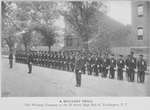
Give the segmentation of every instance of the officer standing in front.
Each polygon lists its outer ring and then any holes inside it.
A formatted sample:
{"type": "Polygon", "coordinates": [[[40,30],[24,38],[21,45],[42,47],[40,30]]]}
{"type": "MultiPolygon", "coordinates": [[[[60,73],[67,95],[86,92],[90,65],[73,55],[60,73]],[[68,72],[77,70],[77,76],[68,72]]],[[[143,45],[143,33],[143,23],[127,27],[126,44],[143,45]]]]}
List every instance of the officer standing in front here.
{"type": "Polygon", "coordinates": [[[139,55],[140,58],[137,64],[138,73],[137,76],[137,82],[139,83],[143,83],[144,85],[145,77],[145,71],[147,70],[147,66],[146,62],[143,58],[143,55],[139,55]]]}
{"type": "Polygon", "coordinates": [[[32,52],[29,48],[29,50],[27,58],[27,62],[29,70],[28,74],[29,73],[33,72],[32,71],[32,66],[33,60],[32,56],[32,52]]]}
{"type": "Polygon", "coordinates": [[[13,62],[13,54],[11,49],[10,51],[9,58],[10,68],[12,68],[13,62]]]}
{"type": "Polygon", "coordinates": [[[130,52],[129,66],[129,75],[131,82],[134,82],[135,71],[136,67],[136,60],[133,56],[134,53],[132,52],[130,52]]]}
{"type": "Polygon", "coordinates": [[[82,69],[84,65],[84,64],[80,55],[79,56],[79,52],[77,52],[77,54],[75,63],[75,67],[76,79],[76,83],[78,83],[74,86],[80,87],[81,85],[81,77],[82,69]]]}

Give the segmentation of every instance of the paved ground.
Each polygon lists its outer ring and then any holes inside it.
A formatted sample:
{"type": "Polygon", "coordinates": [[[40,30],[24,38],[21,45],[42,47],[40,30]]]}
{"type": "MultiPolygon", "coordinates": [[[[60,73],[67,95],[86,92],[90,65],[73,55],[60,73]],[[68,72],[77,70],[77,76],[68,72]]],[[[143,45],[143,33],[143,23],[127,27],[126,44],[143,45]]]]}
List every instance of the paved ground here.
{"type": "Polygon", "coordinates": [[[146,75],[146,79],[145,84],[130,83],[126,81],[125,75],[124,77],[124,81],[119,81],[115,79],[114,80],[106,78],[97,77],[85,75],[82,75],[82,85],[80,88],[76,87],[73,86],[77,83],[75,83],[75,76],[69,86],[68,85],[69,82],[73,74],[73,73],[45,68],[41,67],[33,66],[33,70],[32,74],[27,74],[28,70],[27,65],[18,63],[14,63],[13,69],[9,69],[8,60],[9,59],[3,58],[2,59],[2,84],[1,82],[2,88],[2,97],[59,97],[57,96],[66,97],[93,97],[97,96],[101,97],[106,96],[104,97],[111,96],[119,97],[130,96],[150,96],[150,75],[146,75]]]}

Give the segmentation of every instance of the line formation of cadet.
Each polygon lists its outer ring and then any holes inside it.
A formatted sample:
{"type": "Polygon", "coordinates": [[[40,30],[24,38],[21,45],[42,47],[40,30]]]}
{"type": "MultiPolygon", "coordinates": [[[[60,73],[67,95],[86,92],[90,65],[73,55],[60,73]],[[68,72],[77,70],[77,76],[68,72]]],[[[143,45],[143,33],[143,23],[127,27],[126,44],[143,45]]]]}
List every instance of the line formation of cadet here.
{"type": "MultiPolygon", "coordinates": [[[[80,58],[82,61],[82,62],[84,65],[81,70],[83,75],[84,74],[85,74],[87,70],[88,74],[88,75],[92,75],[93,71],[94,72],[94,76],[99,76],[101,73],[101,77],[105,79],[108,75],[109,72],[109,77],[110,79],[114,79],[115,75],[115,70],[117,70],[117,79],[119,80],[123,80],[123,74],[124,68],[126,71],[127,82],[134,82],[135,80],[135,71],[137,68],[137,83],[144,83],[145,79],[145,72],[147,69],[146,61],[143,59],[143,55],[139,55],[139,57],[140,57],[138,61],[136,59],[133,55],[135,53],[131,52],[130,51],[130,55],[128,55],[127,59],[124,60],[122,55],[119,55],[119,57],[117,60],[114,58],[114,54],[111,54],[111,58],[109,58],[107,53],[106,53],[103,55],[96,53],[98,54],[94,54],[90,53],[87,55],[85,53],[81,53],[80,51],[80,58]]],[[[76,57],[79,56],[75,54],[77,53],[69,52],[54,52],[42,51],[36,52],[38,51],[32,51],[26,52],[22,50],[18,51],[17,51],[15,55],[15,62],[20,63],[28,64],[29,68],[29,73],[33,72],[32,71],[32,64],[36,66],[40,66],[49,68],[67,71],[73,72],[75,71],[75,67],[76,57]]]]}

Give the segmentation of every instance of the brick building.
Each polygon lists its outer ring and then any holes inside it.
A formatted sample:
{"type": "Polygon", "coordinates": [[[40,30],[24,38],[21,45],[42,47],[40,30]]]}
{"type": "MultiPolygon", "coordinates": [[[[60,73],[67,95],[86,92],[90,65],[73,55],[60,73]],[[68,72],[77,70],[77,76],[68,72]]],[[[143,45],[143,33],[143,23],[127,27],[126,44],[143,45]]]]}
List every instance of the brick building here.
{"type": "Polygon", "coordinates": [[[138,56],[140,54],[144,54],[145,57],[148,58],[150,49],[149,46],[150,30],[150,2],[148,1],[133,1],[131,5],[131,12],[132,10],[131,15],[132,15],[131,26],[131,51],[132,51],[138,56]]]}

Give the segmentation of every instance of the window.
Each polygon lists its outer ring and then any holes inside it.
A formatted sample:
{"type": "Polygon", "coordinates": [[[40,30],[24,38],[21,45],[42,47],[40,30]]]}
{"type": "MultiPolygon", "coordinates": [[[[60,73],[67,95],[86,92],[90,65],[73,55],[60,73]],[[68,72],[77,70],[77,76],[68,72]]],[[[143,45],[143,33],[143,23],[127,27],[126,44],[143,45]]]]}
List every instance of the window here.
{"type": "Polygon", "coordinates": [[[138,17],[143,17],[143,5],[141,4],[139,5],[138,6],[138,17]]]}
{"type": "Polygon", "coordinates": [[[68,46],[72,46],[72,38],[67,38],[66,41],[66,45],[68,46]]]}
{"type": "Polygon", "coordinates": [[[143,27],[139,27],[137,30],[138,41],[139,40],[143,40],[143,27]]]}

